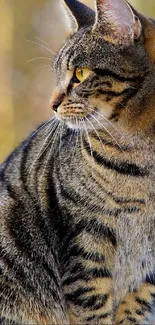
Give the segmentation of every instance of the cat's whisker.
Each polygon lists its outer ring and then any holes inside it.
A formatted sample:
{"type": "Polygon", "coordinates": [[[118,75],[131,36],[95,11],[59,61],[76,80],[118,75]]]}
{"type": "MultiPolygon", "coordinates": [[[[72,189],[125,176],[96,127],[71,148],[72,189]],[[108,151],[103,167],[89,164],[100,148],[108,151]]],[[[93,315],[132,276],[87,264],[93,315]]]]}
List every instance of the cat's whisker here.
{"type": "Polygon", "coordinates": [[[61,126],[60,130],[60,134],[59,147],[59,151],[60,165],[60,169],[61,167],[61,148],[62,140],[64,125],[64,123],[60,122],[60,128],[61,126]]]}
{"type": "Polygon", "coordinates": [[[127,107],[123,104],[121,103],[123,102],[118,102],[119,106],[120,105],[124,108],[125,108],[127,107]]]}
{"type": "Polygon", "coordinates": [[[48,155],[47,160],[44,167],[43,171],[41,175],[41,179],[43,178],[45,171],[47,168],[47,166],[50,160],[50,158],[52,151],[53,148],[58,134],[59,130],[61,124],[60,124],[58,120],[58,123],[56,127],[53,135],[48,144],[48,148],[51,143],[52,140],[52,144],[48,155]]]}
{"type": "MultiPolygon", "coordinates": [[[[52,136],[49,140],[49,136],[48,139],[46,141],[48,140],[48,143],[45,148],[42,154],[48,149],[51,143],[51,141],[53,141],[52,146],[53,147],[54,140],[53,142],[54,139],[55,141],[55,135],[57,132],[58,127],[60,127],[60,125],[61,124],[57,123],[55,128],[54,131],[53,130],[53,127],[52,129],[52,130],[51,130],[49,135],[51,136],[51,133],[52,131],[53,133],[52,136]]],[[[47,158],[46,162],[48,160],[47,158]]]]}
{"type": "Polygon", "coordinates": [[[52,69],[51,66],[51,65],[40,64],[42,65],[40,67],[39,65],[38,71],[40,72],[45,71],[46,68],[51,74],[52,69]]]}
{"type": "MultiPolygon", "coordinates": [[[[79,127],[78,126],[78,120],[76,116],[76,123],[78,130],[77,129],[76,139],[75,150],[77,146],[79,141],[79,134],[81,131],[79,127]]],[[[74,149],[74,153],[75,155],[75,151],[74,149]]]]}
{"type": "MultiPolygon", "coordinates": [[[[70,134],[71,132],[70,136],[69,141],[72,145],[73,134],[74,136],[74,130],[70,129],[70,134]]],[[[72,119],[74,124],[76,125],[76,118],[75,115],[72,119]]],[[[74,149],[74,148],[73,147],[73,149],[74,149]]],[[[71,155],[72,155],[72,154],[71,153],[71,155]]]]}
{"type": "Polygon", "coordinates": [[[119,134],[122,134],[120,130],[110,121],[102,114],[97,111],[94,109],[89,108],[89,110],[93,111],[95,113],[100,116],[104,119],[105,119],[105,121],[111,125],[119,134]]]}
{"type": "MultiPolygon", "coordinates": [[[[49,146],[47,145],[44,150],[44,145],[46,145],[47,140],[48,140],[52,133],[52,131],[50,131],[49,135],[48,135],[43,143],[43,144],[37,156],[32,164],[32,165],[29,171],[28,175],[30,175],[32,172],[35,166],[35,165],[37,162],[41,157],[47,148],[49,146]]],[[[50,128],[49,126],[48,130],[48,132],[50,128]]]]}
{"type": "MultiPolygon", "coordinates": [[[[52,131],[53,133],[53,125],[50,125],[50,128],[48,130],[49,133],[50,131],[49,136],[47,136],[46,140],[47,142],[49,137],[50,137],[52,131]]],[[[55,123],[54,127],[55,127],[54,132],[54,134],[57,127],[60,122],[56,119],[55,118],[55,123]]],[[[48,148],[49,144],[49,142],[41,154],[41,156],[37,159],[41,159],[40,158],[46,150],[48,148]]],[[[45,133],[47,134],[47,132],[45,133]]]]}
{"type": "Polygon", "coordinates": [[[40,38],[36,36],[35,37],[35,38],[43,43],[49,47],[49,45],[51,49],[54,53],[55,55],[56,53],[56,51],[46,42],[40,38]]]}
{"type": "Polygon", "coordinates": [[[46,68],[47,69],[51,72],[52,70],[51,65],[42,65],[42,68],[46,68]]]}
{"type": "Polygon", "coordinates": [[[84,128],[88,141],[88,142],[90,149],[91,156],[92,162],[92,168],[93,166],[94,161],[93,150],[92,145],[88,131],[86,125],[85,121],[82,119],[82,121],[84,128]]]}
{"type": "Polygon", "coordinates": [[[120,145],[117,141],[105,126],[99,121],[98,120],[94,115],[91,115],[92,118],[95,119],[98,124],[99,125],[107,132],[117,145],[120,149],[123,153],[124,151],[120,145]]]}
{"type": "Polygon", "coordinates": [[[34,38],[40,41],[46,45],[49,46],[49,44],[45,41],[39,37],[38,36],[34,36],[34,38]]]}
{"type": "MultiPolygon", "coordinates": [[[[83,129],[80,128],[79,130],[80,132],[79,131],[80,137],[80,145],[81,153],[82,155],[83,145],[83,129]]],[[[80,120],[82,124],[82,117],[80,120]]]]}
{"type": "Polygon", "coordinates": [[[35,166],[36,162],[38,161],[45,151],[47,149],[48,145],[46,145],[46,144],[48,140],[52,134],[53,130],[53,124],[56,124],[55,127],[56,125],[55,129],[56,131],[57,125],[59,123],[55,123],[57,122],[55,119],[54,122],[53,120],[47,129],[46,131],[46,135],[49,131],[51,129],[50,133],[47,136],[43,142],[43,145],[41,146],[41,150],[40,148],[38,155],[37,153],[37,156],[32,164],[28,174],[29,176],[35,166]],[[45,145],[45,149],[44,147],[45,145]]]}
{"type": "Polygon", "coordinates": [[[71,133],[69,141],[70,142],[72,146],[72,150],[70,156],[72,161],[72,159],[75,153],[76,146],[74,145],[73,147],[72,142],[72,141],[74,134],[74,130],[71,129],[70,131],[71,133]]]}
{"type": "Polygon", "coordinates": [[[76,114],[74,117],[76,128],[78,130],[74,130],[73,133],[74,135],[76,131],[76,137],[75,144],[73,148],[72,154],[72,158],[75,154],[75,153],[79,140],[79,134],[80,132],[78,120],[76,114]]]}
{"type": "MultiPolygon", "coordinates": [[[[43,152],[41,152],[40,156],[38,158],[39,160],[44,153],[48,147],[50,142],[48,142],[48,143],[44,149],[43,148],[43,152]]],[[[46,141],[50,138],[51,134],[53,131],[53,126],[49,134],[49,135],[46,140],[46,141]]],[[[54,131],[54,133],[58,125],[58,122],[54,131]]]]}
{"type": "Polygon", "coordinates": [[[55,53],[47,47],[45,45],[37,43],[37,42],[30,40],[28,40],[26,41],[34,44],[40,47],[45,49],[51,53],[53,55],[55,55],[55,53]]]}
{"type": "MultiPolygon", "coordinates": [[[[70,131],[71,133],[69,141],[70,142],[72,143],[72,139],[74,134],[74,132],[71,128],[70,131]]],[[[76,117],[74,115],[72,118],[73,124],[76,124],[76,117]]]]}
{"type": "Polygon", "coordinates": [[[129,86],[129,89],[135,89],[133,90],[139,89],[137,87],[129,86]]]}
{"type": "MultiPolygon", "coordinates": [[[[88,122],[94,130],[100,142],[103,149],[109,160],[111,160],[103,143],[101,138],[99,134],[92,123],[91,122],[87,117],[85,117],[88,122]]],[[[89,114],[90,116],[92,115],[90,114],[89,114]]]]}
{"type": "Polygon", "coordinates": [[[75,115],[74,119],[75,119],[76,130],[73,131],[76,132],[76,139],[75,144],[73,149],[73,153],[72,156],[76,155],[75,154],[76,149],[79,141],[79,135],[81,131],[79,127],[79,122],[76,115],[75,115]]]}
{"type": "Polygon", "coordinates": [[[55,122],[55,118],[52,117],[52,118],[41,125],[36,131],[31,134],[31,137],[35,137],[33,136],[37,135],[38,132],[47,125],[49,124],[52,125],[49,123],[54,123],[55,122]]]}
{"type": "MultiPolygon", "coordinates": [[[[78,121],[76,115],[75,115],[72,117],[72,121],[74,125],[78,128],[78,121]]],[[[74,130],[70,129],[71,134],[69,140],[69,141],[72,145],[72,139],[74,135],[75,137],[75,134],[76,130],[74,130]]],[[[71,158],[74,156],[77,143],[77,138],[76,140],[76,144],[75,144],[71,153],[71,158]]]]}
{"type": "Polygon", "coordinates": [[[30,59],[24,64],[27,64],[33,61],[38,60],[50,60],[51,62],[51,58],[47,57],[37,57],[30,59]]]}

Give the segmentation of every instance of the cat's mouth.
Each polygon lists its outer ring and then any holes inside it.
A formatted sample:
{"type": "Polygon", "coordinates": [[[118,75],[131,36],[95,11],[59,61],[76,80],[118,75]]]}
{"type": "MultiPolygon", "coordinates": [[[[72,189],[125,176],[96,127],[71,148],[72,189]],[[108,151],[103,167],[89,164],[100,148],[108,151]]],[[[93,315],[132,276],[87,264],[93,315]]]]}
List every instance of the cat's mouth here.
{"type": "Polygon", "coordinates": [[[83,129],[85,120],[89,119],[89,111],[84,107],[80,107],[80,104],[79,107],[61,107],[61,105],[55,114],[59,121],[63,122],[69,126],[71,128],[77,129],[78,128],[83,129]]]}
{"type": "Polygon", "coordinates": [[[55,114],[59,121],[63,122],[73,129],[85,129],[89,130],[98,129],[104,128],[108,123],[108,119],[111,115],[111,107],[107,106],[105,103],[104,107],[100,108],[94,107],[87,107],[83,104],[78,103],[75,106],[71,105],[60,105],[55,113],[55,114]]]}

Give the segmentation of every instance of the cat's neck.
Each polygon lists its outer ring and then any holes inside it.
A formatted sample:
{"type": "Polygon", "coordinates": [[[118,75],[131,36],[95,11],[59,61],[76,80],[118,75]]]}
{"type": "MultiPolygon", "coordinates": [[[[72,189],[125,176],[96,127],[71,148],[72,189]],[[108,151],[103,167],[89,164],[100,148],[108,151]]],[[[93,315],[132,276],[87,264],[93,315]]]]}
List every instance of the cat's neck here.
{"type": "Polygon", "coordinates": [[[132,134],[122,132],[112,128],[106,131],[100,130],[84,134],[83,139],[83,144],[84,152],[87,151],[88,155],[86,155],[89,161],[90,157],[96,156],[96,159],[102,157],[100,160],[104,159],[108,165],[108,161],[116,161],[120,162],[120,161],[137,164],[138,166],[153,165],[152,160],[152,155],[151,153],[154,147],[154,140],[148,136],[147,138],[144,134],[138,133],[134,135],[132,134]]]}

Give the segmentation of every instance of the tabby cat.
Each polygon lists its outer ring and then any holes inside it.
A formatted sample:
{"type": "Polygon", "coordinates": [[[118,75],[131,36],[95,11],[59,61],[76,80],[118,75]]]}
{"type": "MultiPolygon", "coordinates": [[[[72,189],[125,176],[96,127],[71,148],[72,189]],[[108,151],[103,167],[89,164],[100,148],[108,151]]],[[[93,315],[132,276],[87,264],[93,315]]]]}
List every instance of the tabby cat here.
{"type": "Polygon", "coordinates": [[[0,167],[0,313],[2,321],[12,320],[19,324],[88,325],[151,324],[155,323],[155,146],[155,28],[154,21],[139,14],[126,0],[96,0],[96,7],[94,11],[76,0],[65,0],[64,6],[70,20],[72,31],[68,39],[55,58],[54,63],[57,79],[57,87],[51,98],[51,106],[56,116],[43,125],[14,151],[0,167]]]}

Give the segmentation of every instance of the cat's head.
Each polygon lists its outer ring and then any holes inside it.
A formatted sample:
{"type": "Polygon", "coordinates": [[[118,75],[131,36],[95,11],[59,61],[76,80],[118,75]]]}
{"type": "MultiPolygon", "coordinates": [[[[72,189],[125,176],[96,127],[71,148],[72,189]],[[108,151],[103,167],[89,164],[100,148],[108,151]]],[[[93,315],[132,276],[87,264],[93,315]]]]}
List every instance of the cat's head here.
{"type": "Polygon", "coordinates": [[[102,126],[108,128],[112,123],[121,129],[125,128],[136,132],[151,129],[155,129],[155,34],[155,27],[152,21],[139,14],[124,0],[96,0],[96,10],[94,11],[76,0],[65,0],[65,7],[72,25],[72,33],[58,54],[55,60],[55,67],[57,79],[57,87],[52,96],[51,101],[51,105],[57,117],[72,128],[102,129],[102,126]]]}

